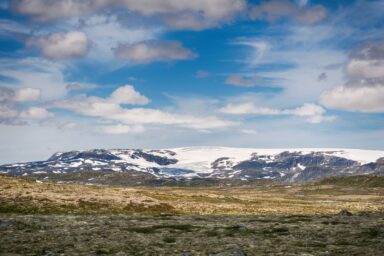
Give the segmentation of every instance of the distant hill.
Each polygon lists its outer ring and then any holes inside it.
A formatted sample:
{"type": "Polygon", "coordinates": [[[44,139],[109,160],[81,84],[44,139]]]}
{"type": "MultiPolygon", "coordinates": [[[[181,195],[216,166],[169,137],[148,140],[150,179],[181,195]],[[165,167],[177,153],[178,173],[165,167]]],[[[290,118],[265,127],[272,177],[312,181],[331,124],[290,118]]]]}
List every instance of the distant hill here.
{"type": "Polygon", "coordinates": [[[324,185],[331,185],[344,186],[373,187],[378,187],[383,188],[384,186],[384,176],[359,175],[361,176],[355,176],[331,177],[327,177],[317,183],[317,184],[324,185]]]}
{"type": "Polygon", "coordinates": [[[264,149],[242,148],[212,147],[188,147],[185,148],[145,150],[141,149],[118,149],[110,150],[100,149],[73,151],[56,153],[46,161],[10,164],[0,166],[0,173],[9,175],[31,177],[42,181],[49,180],[60,182],[80,181],[84,183],[95,184],[121,184],[125,185],[142,184],[148,184],[153,185],[166,183],[171,184],[181,182],[193,184],[205,184],[213,182],[219,184],[227,180],[248,182],[264,180],[293,183],[321,180],[325,177],[367,175],[384,175],[384,151],[348,149],[264,149]]]}

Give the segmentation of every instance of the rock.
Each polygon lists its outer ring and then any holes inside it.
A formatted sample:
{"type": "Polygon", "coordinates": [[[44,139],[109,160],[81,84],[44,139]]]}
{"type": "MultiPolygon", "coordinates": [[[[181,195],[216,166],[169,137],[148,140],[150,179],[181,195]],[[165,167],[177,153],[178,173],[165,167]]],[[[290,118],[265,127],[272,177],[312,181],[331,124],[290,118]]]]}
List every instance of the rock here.
{"type": "Polygon", "coordinates": [[[369,213],[365,211],[362,211],[358,213],[358,216],[363,217],[368,217],[371,215],[369,213]]]}
{"type": "Polygon", "coordinates": [[[108,254],[110,253],[110,250],[107,248],[100,248],[96,250],[96,253],[97,255],[108,254]]]}
{"type": "Polygon", "coordinates": [[[342,210],[336,215],[344,217],[352,216],[353,214],[347,210],[345,209],[342,210]]]}
{"type": "Polygon", "coordinates": [[[208,254],[211,256],[244,256],[246,255],[241,249],[237,248],[231,248],[233,249],[229,249],[218,253],[212,254],[208,254]]]}
{"type": "Polygon", "coordinates": [[[190,252],[183,252],[178,256],[191,256],[194,255],[190,252]]]}

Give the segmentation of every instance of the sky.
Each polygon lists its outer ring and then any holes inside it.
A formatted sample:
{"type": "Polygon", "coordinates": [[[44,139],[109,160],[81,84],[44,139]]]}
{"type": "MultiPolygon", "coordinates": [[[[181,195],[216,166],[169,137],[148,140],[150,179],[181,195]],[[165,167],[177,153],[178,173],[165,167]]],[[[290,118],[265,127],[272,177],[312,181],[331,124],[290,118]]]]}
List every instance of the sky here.
{"type": "Polygon", "coordinates": [[[42,160],[59,151],[99,148],[166,148],[190,146],[220,146],[266,148],[290,148],[294,147],[384,149],[384,1],[334,0],[326,1],[304,0],[193,0],[0,0],[0,163],[42,160]]]}

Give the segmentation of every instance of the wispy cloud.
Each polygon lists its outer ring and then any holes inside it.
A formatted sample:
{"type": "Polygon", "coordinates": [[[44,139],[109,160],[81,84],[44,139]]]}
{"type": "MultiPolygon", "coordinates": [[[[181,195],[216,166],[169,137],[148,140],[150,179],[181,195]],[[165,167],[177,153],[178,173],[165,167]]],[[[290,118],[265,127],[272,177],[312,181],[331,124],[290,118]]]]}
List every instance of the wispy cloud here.
{"type": "Polygon", "coordinates": [[[274,22],[280,19],[284,18],[288,19],[291,18],[300,23],[306,25],[311,25],[319,22],[323,20],[327,15],[327,10],[321,5],[311,6],[307,6],[307,2],[300,1],[298,6],[287,0],[270,0],[257,5],[252,5],[249,11],[249,15],[250,19],[255,20],[266,20],[270,22],[274,22]]]}
{"type": "Polygon", "coordinates": [[[193,59],[197,57],[195,53],[190,50],[183,47],[181,43],[176,41],[162,42],[146,42],[134,44],[128,44],[119,46],[114,53],[120,58],[138,64],[143,63],[147,63],[157,61],[163,61],[184,60],[193,59]]]}
{"type": "Polygon", "coordinates": [[[302,106],[296,108],[288,109],[281,109],[262,107],[258,107],[254,104],[250,102],[239,104],[229,104],[219,111],[226,114],[235,115],[258,115],[281,116],[288,115],[301,117],[305,118],[307,122],[314,123],[319,123],[325,121],[333,121],[335,118],[335,116],[329,116],[325,115],[326,111],[324,108],[318,105],[310,103],[306,103],[302,106]]]}

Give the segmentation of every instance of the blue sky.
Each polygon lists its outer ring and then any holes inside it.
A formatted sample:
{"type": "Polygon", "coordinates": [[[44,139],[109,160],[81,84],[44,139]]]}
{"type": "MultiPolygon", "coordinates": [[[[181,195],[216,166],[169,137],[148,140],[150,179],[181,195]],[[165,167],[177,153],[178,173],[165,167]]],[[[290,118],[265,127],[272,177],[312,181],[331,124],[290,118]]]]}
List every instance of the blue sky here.
{"type": "Polygon", "coordinates": [[[383,149],[384,141],[384,1],[353,1],[269,0],[261,1],[231,0],[141,0],[55,0],[14,0],[0,2],[0,163],[44,159],[56,151],[93,148],[158,148],[201,145],[247,147],[335,147],[383,149]]]}

